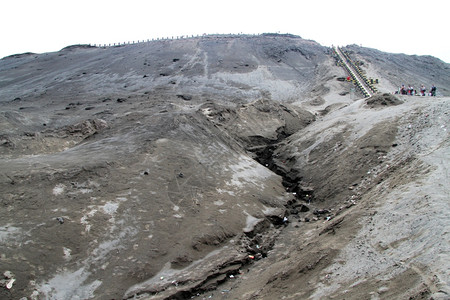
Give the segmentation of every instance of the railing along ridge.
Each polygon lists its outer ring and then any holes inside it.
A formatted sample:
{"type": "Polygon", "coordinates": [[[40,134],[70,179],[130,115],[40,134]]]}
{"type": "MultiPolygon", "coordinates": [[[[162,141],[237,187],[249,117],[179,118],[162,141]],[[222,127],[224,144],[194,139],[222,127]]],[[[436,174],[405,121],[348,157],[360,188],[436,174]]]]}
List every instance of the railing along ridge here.
{"type": "Polygon", "coordinates": [[[231,34],[219,34],[185,35],[166,37],[159,37],[155,38],[132,41],[114,43],[102,44],[94,44],[90,43],[89,46],[104,48],[109,47],[114,47],[128,45],[146,44],[151,42],[162,41],[169,41],[185,39],[196,39],[200,38],[204,39],[213,38],[224,38],[247,37],[256,37],[264,35],[271,36],[277,35],[284,36],[285,34],[261,33],[253,34],[249,34],[239,33],[235,34],[229,33],[231,34]]]}

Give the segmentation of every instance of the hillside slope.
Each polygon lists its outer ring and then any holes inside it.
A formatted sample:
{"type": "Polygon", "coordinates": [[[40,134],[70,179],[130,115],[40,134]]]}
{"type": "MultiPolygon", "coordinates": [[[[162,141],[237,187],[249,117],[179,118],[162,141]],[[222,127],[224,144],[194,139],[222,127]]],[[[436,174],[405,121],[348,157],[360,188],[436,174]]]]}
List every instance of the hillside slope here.
{"type": "MultiPolygon", "coordinates": [[[[72,46],[55,53],[14,55],[0,60],[0,211],[1,270],[6,273],[0,283],[0,299],[182,299],[193,298],[238,299],[323,299],[390,298],[437,299],[449,296],[448,185],[449,136],[449,97],[398,97],[386,94],[362,100],[351,84],[337,79],[347,76],[322,45],[295,36],[266,34],[259,36],[210,36],[179,40],[166,40],[104,48],[72,46]]],[[[365,62],[366,71],[382,76],[380,90],[394,87],[405,78],[383,59],[391,54],[349,47],[358,59],[365,62]]],[[[415,69],[414,63],[408,63],[408,78],[427,83],[434,82],[443,96],[450,91],[448,65],[423,57],[436,73],[415,69]]],[[[402,57],[402,61],[415,61],[415,57],[402,57]]]]}

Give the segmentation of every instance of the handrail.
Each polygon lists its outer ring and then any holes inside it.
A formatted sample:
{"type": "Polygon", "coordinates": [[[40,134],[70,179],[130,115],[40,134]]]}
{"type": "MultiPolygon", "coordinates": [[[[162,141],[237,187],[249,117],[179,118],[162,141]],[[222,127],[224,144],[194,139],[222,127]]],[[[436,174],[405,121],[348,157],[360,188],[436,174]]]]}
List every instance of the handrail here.
{"type": "Polygon", "coordinates": [[[351,60],[339,47],[334,47],[333,45],[333,49],[342,65],[353,79],[356,85],[360,90],[364,96],[364,97],[368,97],[372,96],[374,92],[370,87],[371,86],[366,86],[364,79],[360,73],[362,72],[354,65],[354,64],[351,60]]]}
{"type": "Polygon", "coordinates": [[[349,64],[352,69],[355,70],[356,74],[359,78],[361,80],[361,84],[365,86],[369,91],[369,94],[372,95],[378,92],[377,88],[373,85],[373,83],[368,80],[366,76],[358,65],[351,59],[347,53],[338,47],[337,46],[338,50],[349,64]]]}
{"type": "Polygon", "coordinates": [[[89,44],[90,46],[103,48],[127,45],[132,45],[152,42],[155,41],[165,41],[185,39],[207,38],[214,37],[255,37],[263,35],[267,35],[269,33],[262,33],[250,34],[238,33],[236,34],[231,33],[227,34],[218,34],[186,35],[156,38],[139,40],[135,41],[129,41],[121,43],[120,42],[116,43],[100,44],[89,44]]]}

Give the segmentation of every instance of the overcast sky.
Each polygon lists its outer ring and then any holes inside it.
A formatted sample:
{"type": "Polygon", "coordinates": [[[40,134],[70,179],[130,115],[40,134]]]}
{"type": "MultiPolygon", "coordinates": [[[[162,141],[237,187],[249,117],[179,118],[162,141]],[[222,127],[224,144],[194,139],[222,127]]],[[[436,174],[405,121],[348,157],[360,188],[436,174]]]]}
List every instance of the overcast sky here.
{"type": "Polygon", "coordinates": [[[434,55],[450,64],[450,42],[449,35],[450,1],[442,0],[375,0],[371,1],[301,0],[292,1],[284,0],[229,0],[225,1],[213,0],[159,0],[155,1],[131,0],[123,1],[105,0],[2,0],[0,7],[0,58],[8,55],[26,52],[39,53],[57,51],[66,46],[76,44],[105,44],[173,36],[221,33],[247,33],[252,34],[270,32],[290,33],[314,40],[325,46],[355,44],[378,49],[387,52],[426,55],[434,55]]]}

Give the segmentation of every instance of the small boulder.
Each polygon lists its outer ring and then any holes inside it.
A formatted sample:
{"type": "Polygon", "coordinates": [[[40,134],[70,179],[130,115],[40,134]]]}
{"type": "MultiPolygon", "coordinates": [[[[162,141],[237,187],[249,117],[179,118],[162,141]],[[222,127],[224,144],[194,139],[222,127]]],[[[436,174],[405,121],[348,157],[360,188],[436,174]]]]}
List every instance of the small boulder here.
{"type": "Polygon", "coordinates": [[[188,101],[192,99],[192,96],[188,95],[178,94],[177,97],[182,99],[186,101],[188,101]]]}
{"type": "Polygon", "coordinates": [[[399,105],[403,103],[403,102],[393,95],[388,93],[383,93],[385,94],[377,94],[365,100],[366,104],[371,108],[382,107],[399,105]]]}

